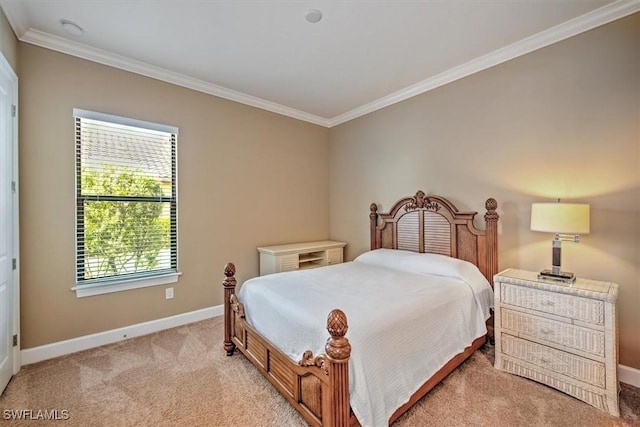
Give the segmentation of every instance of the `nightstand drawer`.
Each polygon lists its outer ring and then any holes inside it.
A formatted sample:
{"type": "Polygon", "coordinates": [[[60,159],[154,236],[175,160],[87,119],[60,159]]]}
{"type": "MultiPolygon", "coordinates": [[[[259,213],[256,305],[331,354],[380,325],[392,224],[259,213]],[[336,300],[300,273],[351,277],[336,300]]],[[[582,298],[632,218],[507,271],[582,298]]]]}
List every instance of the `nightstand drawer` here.
{"type": "Polygon", "coordinates": [[[508,332],[512,332],[520,336],[525,335],[537,339],[557,344],[599,356],[605,356],[605,335],[603,332],[577,326],[567,323],[552,320],[521,312],[513,311],[505,308],[501,308],[501,327],[508,332]]]}
{"type": "Polygon", "coordinates": [[[600,387],[605,387],[605,365],[602,363],[561,351],[530,341],[518,338],[505,333],[501,335],[503,353],[513,357],[566,376],[600,387]]]}
{"type": "Polygon", "coordinates": [[[501,301],[502,303],[565,317],[589,323],[600,325],[604,325],[604,305],[603,301],[571,295],[562,294],[524,287],[505,283],[501,283],[501,301]]]}
{"type": "Polygon", "coordinates": [[[508,269],[494,276],[495,367],[548,385],[584,401],[615,416],[619,416],[618,393],[619,389],[617,372],[618,368],[616,305],[618,294],[618,284],[608,282],[577,278],[572,285],[540,279],[537,272],[513,269],[508,269]]]}
{"type": "Polygon", "coordinates": [[[503,362],[503,369],[508,372],[531,379],[559,390],[567,394],[583,401],[601,410],[606,411],[615,416],[619,416],[619,410],[617,400],[617,390],[608,393],[607,390],[593,387],[585,383],[579,381],[566,379],[562,376],[549,371],[511,357],[505,356],[503,362]]]}

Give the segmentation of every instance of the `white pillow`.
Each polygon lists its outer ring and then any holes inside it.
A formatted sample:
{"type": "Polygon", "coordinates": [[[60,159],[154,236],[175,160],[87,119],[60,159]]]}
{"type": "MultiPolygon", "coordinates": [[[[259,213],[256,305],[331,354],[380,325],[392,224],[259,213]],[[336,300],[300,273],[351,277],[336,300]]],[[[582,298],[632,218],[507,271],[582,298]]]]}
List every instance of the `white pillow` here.
{"type": "Polygon", "coordinates": [[[475,265],[467,261],[443,255],[427,253],[420,253],[403,250],[383,249],[376,249],[362,254],[353,261],[405,271],[418,274],[430,274],[463,279],[469,275],[474,276],[477,274],[481,274],[475,265]]]}
{"type": "Polygon", "coordinates": [[[458,278],[466,281],[478,279],[478,276],[484,277],[477,267],[477,266],[470,262],[456,258],[443,255],[425,253],[427,254],[413,253],[413,257],[407,257],[403,262],[401,268],[415,273],[430,274],[449,277],[458,278]]]}
{"type": "Polygon", "coordinates": [[[376,249],[364,253],[355,258],[353,262],[359,262],[372,265],[389,268],[403,270],[400,266],[404,260],[412,256],[414,252],[402,250],[384,249],[376,249]]]}
{"type": "Polygon", "coordinates": [[[402,250],[384,249],[376,249],[362,254],[353,261],[418,274],[424,274],[442,276],[460,279],[468,284],[473,290],[476,295],[490,293],[484,297],[492,307],[492,290],[488,281],[476,266],[470,262],[463,260],[443,255],[427,253],[420,253],[402,250]]]}

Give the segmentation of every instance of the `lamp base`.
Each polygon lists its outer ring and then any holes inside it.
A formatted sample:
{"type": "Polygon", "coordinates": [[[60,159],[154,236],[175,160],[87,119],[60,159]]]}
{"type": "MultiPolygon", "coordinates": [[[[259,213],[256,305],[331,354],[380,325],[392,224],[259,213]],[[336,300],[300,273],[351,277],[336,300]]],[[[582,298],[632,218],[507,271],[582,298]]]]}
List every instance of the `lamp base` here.
{"type": "Polygon", "coordinates": [[[558,281],[571,284],[575,282],[576,278],[574,273],[562,271],[558,274],[555,273],[551,270],[545,269],[538,274],[538,278],[541,279],[551,280],[558,281]]]}

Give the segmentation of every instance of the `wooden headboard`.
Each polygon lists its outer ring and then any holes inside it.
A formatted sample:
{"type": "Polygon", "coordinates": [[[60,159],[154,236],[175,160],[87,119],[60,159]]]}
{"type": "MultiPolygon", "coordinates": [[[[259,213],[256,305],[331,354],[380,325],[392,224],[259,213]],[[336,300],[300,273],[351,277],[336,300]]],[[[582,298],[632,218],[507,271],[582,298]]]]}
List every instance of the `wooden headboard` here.
{"type": "Polygon", "coordinates": [[[462,259],[474,263],[492,285],[493,277],[498,271],[498,249],[497,226],[499,216],[496,211],[497,203],[493,198],[486,199],[485,206],[487,210],[484,216],[486,226],[484,231],[477,229],[472,222],[478,212],[461,212],[447,199],[437,196],[426,196],[424,192],[418,191],[415,196],[403,198],[395,203],[388,213],[378,213],[375,202],[370,207],[371,249],[387,248],[407,250],[423,253],[436,253],[462,259]]]}

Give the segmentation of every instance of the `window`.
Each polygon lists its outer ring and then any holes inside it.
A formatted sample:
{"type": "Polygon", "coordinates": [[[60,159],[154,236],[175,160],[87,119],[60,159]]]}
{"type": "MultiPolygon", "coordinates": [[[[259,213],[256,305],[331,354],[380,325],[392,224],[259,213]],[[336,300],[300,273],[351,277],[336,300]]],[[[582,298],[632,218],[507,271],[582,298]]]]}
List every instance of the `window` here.
{"type": "Polygon", "coordinates": [[[177,128],[89,111],[74,109],[76,150],[76,288],[78,297],[175,282],[177,279],[177,191],[176,173],[177,128]]]}

